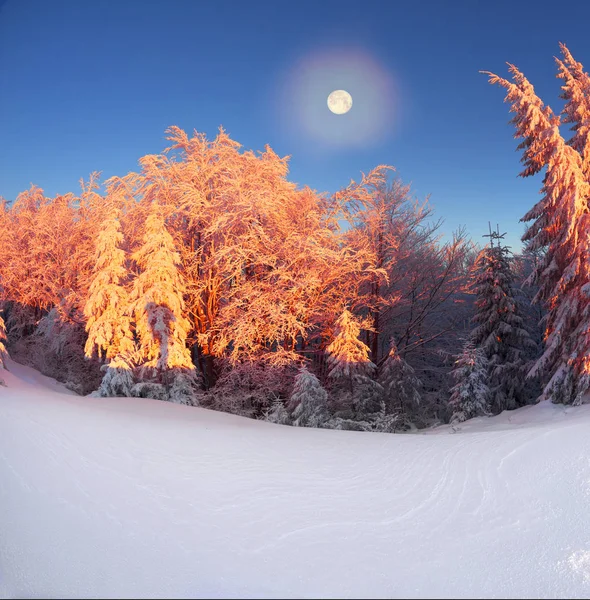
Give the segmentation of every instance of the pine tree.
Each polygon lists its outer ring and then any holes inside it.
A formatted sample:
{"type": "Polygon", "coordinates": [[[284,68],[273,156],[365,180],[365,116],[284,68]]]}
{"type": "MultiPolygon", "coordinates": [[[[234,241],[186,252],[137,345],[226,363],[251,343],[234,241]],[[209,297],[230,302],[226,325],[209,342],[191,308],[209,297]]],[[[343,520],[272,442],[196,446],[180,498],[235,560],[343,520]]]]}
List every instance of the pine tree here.
{"type": "Polygon", "coordinates": [[[422,385],[414,370],[399,354],[396,344],[393,337],[390,341],[390,350],[381,370],[379,381],[384,391],[385,403],[390,413],[404,416],[407,421],[411,413],[421,403],[421,396],[419,390],[422,385]]]}
{"type": "Polygon", "coordinates": [[[477,325],[470,335],[475,347],[482,348],[489,363],[490,373],[489,383],[492,395],[491,408],[495,413],[525,405],[530,401],[525,380],[527,361],[527,351],[535,345],[526,329],[513,293],[514,276],[511,268],[509,248],[500,244],[505,234],[489,231],[490,243],[478,256],[475,266],[476,313],[473,319],[477,325]]]}
{"type": "Polygon", "coordinates": [[[292,425],[291,417],[284,404],[281,399],[275,399],[272,403],[269,409],[265,412],[264,416],[264,420],[273,423],[283,425],[292,425]]]}
{"type": "Polygon", "coordinates": [[[194,369],[185,369],[175,369],[173,374],[172,381],[167,392],[168,399],[172,402],[185,405],[194,406],[198,406],[199,402],[196,395],[196,388],[198,387],[199,381],[194,369]]]}
{"type": "Polygon", "coordinates": [[[489,415],[490,391],[488,384],[488,376],[489,366],[483,348],[476,348],[472,341],[468,340],[465,344],[461,354],[457,357],[454,369],[451,374],[456,383],[451,389],[451,395],[449,403],[454,412],[450,422],[460,422],[478,416],[489,415]]]}
{"type": "Polygon", "coordinates": [[[359,339],[360,331],[360,325],[349,311],[345,309],[335,323],[335,336],[332,342],[327,348],[328,377],[343,384],[340,390],[342,394],[338,400],[339,404],[348,405],[346,410],[352,409],[355,419],[362,419],[373,401],[378,390],[377,384],[371,377],[377,367],[369,359],[369,347],[359,339]]]}
{"type": "Polygon", "coordinates": [[[571,124],[571,128],[574,133],[568,144],[578,152],[582,159],[582,168],[588,181],[590,181],[590,75],[584,71],[582,64],[577,62],[564,44],[560,44],[564,60],[556,59],[559,71],[557,77],[563,80],[561,97],[566,103],[562,112],[564,123],[571,124]]]}
{"type": "Polygon", "coordinates": [[[328,376],[334,379],[344,378],[349,381],[351,392],[354,380],[358,380],[368,376],[376,367],[369,359],[369,348],[359,339],[360,331],[360,326],[351,313],[345,309],[336,322],[336,334],[331,344],[327,347],[329,371],[328,376]]]}
{"type": "Polygon", "coordinates": [[[158,206],[154,205],[146,221],[142,246],[132,255],[140,270],[139,275],[135,278],[130,299],[140,345],[139,350],[143,362],[142,371],[155,373],[158,380],[166,389],[171,400],[189,403],[185,397],[189,387],[196,383],[195,371],[186,342],[190,325],[184,314],[184,300],[185,286],[180,269],[180,255],[176,252],[173,238],[167,230],[158,206]],[[183,381],[176,381],[179,376],[183,381]]]}
{"type": "Polygon", "coordinates": [[[85,346],[85,354],[89,359],[97,350],[99,357],[104,353],[107,363],[102,367],[105,374],[98,392],[100,396],[130,396],[133,383],[130,360],[134,347],[133,337],[129,312],[129,297],[125,286],[128,276],[125,251],[121,248],[123,240],[119,218],[121,212],[116,208],[105,222],[96,242],[95,261],[93,276],[83,314],[87,317],[86,329],[88,336],[85,346]]]}
{"type": "Polygon", "coordinates": [[[529,376],[539,376],[545,381],[544,396],[567,403],[577,402],[586,391],[589,379],[590,367],[586,358],[590,353],[590,327],[588,316],[590,269],[590,220],[588,206],[590,185],[584,173],[582,159],[578,151],[565,143],[559,131],[560,120],[536,95],[533,87],[516,67],[510,66],[514,84],[488,72],[491,83],[497,83],[508,90],[506,100],[512,104],[511,110],[515,115],[512,121],[516,127],[516,136],[522,138],[523,160],[525,168],[520,175],[524,177],[536,174],[546,166],[542,189],[543,198],[523,217],[523,221],[533,221],[522,238],[530,251],[545,249],[543,257],[533,274],[532,281],[539,284],[539,291],[534,300],[546,303],[548,310],[545,321],[545,350],[529,372],[529,376]],[[570,365],[573,370],[574,384],[570,395],[555,392],[564,382],[565,375],[570,365]]]}
{"type": "Polygon", "coordinates": [[[392,414],[385,401],[380,401],[380,408],[378,412],[371,416],[369,423],[370,430],[372,431],[384,433],[394,433],[401,425],[400,421],[402,420],[399,414],[392,414]]]}
{"type": "Polygon", "coordinates": [[[7,339],[5,323],[2,314],[0,314],[0,369],[6,367],[5,362],[8,357],[8,353],[6,349],[6,345],[7,339]]]}
{"type": "Polygon", "coordinates": [[[119,355],[114,357],[100,368],[105,373],[98,389],[93,395],[101,397],[127,397],[133,395],[134,380],[131,361],[129,357],[119,355]]]}
{"type": "MultiPolygon", "coordinates": [[[[561,99],[567,100],[563,110],[563,122],[570,124],[573,134],[568,143],[581,157],[581,166],[586,182],[590,183],[590,75],[584,71],[582,64],[576,61],[564,44],[560,44],[564,60],[556,59],[559,71],[557,76],[563,80],[561,99]]],[[[580,309],[577,327],[571,338],[578,340],[564,367],[556,371],[549,385],[554,402],[579,404],[583,402],[585,393],[590,389],[590,358],[588,354],[590,350],[590,303],[588,299],[590,295],[590,274],[586,268],[586,283],[582,281],[580,309]]],[[[585,214],[585,224],[589,227],[589,217],[585,214]]],[[[589,252],[585,253],[587,261],[589,252]]]]}
{"type": "Polygon", "coordinates": [[[329,418],[327,403],[328,396],[317,377],[303,366],[296,377],[293,391],[289,401],[288,408],[290,410],[293,423],[294,426],[317,427],[322,426],[329,418]]]}

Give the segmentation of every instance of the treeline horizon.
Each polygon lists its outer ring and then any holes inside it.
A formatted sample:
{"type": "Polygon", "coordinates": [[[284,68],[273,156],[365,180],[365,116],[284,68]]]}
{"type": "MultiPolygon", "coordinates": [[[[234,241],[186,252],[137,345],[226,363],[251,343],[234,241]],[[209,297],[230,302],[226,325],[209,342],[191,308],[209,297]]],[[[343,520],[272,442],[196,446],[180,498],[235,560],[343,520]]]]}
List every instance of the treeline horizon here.
{"type": "Polygon", "coordinates": [[[81,394],[150,396],[288,423],[302,403],[302,381],[316,392],[312,403],[324,405],[313,425],[378,430],[398,430],[498,412],[549,397],[567,403],[579,403],[587,388],[588,349],[563,337],[566,329],[584,338],[588,316],[586,293],[590,146],[586,114],[590,115],[590,79],[563,45],[564,61],[558,61],[565,96],[564,122],[573,124],[574,137],[566,143],[559,130],[561,119],[539,100],[527,79],[511,65],[514,84],[489,73],[490,81],[506,88],[524,153],[525,177],[546,169],[542,200],[526,214],[525,249],[514,257],[500,239],[478,249],[462,229],[445,242],[427,200],[420,202],[389,166],[381,165],[332,195],[321,194],[288,181],[288,159],[277,156],[268,145],[263,152],[244,151],[222,129],[214,140],[173,127],[166,132],[172,145],[160,154],[141,157],[138,171],[98,184],[98,173],[82,184],[82,192],[47,198],[36,185],[0,207],[0,291],[9,353],[66,382],[81,394]],[[515,383],[509,390],[501,380],[507,372],[515,383]],[[529,391],[520,389],[528,375],[529,391]],[[477,405],[465,404],[475,393],[477,405]],[[296,388],[299,401],[290,400],[296,388]]]}

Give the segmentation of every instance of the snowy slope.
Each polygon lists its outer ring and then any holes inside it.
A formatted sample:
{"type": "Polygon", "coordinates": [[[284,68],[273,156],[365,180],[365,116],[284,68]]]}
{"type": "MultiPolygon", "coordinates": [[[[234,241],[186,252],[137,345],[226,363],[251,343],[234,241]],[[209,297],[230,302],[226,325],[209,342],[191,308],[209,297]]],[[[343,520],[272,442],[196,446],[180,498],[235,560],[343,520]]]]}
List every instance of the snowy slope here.
{"type": "Polygon", "coordinates": [[[68,396],[42,386],[42,380],[21,382],[14,372],[0,392],[0,597],[57,598],[92,597],[215,597],[301,598],[504,597],[590,597],[590,406],[567,410],[546,404],[468,424],[452,435],[447,426],[421,435],[394,435],[291,428],[145,399],[102,399],[68,396]]]}
{"type": "Polygon", "coordinates": [[[19,364],[9,358],[5,360],[7,369],[0,372],[0,376],[10,388],[18,387],[21,388],[45,389],[69,395],[78,395],[70,390],[63,384],[50,377],[44,375],[29,366],[19,364]]]}

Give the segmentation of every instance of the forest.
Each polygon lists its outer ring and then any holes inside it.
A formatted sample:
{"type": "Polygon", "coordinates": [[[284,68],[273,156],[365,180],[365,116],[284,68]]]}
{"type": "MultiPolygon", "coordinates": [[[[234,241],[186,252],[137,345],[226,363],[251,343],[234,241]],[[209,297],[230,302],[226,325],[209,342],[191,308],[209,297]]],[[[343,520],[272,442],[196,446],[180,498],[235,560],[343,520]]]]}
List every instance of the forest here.
{"type": "Polygon", "coordinates": [[[565,404],[583,404],[590,384],[590,77],[562,44],[562,58],[556,59],[565,107],[558,114],[540,100],[529,80],[515,67],[509,64],[510,80],[486,72],[491,84],[504,88],[523,161],[522,178],[541,174],[540,199],[524,216],[523,250],[515,254],[505,245],[502,228],[518,224],[492,224],[488,232],[458,231],[446,238],[427,199],[418,199],[392,166],[379,165],[334,194],[324,194],[288,181],[288,161],[268,147],[262,152],[245,151],[221,129],[213,140],[171,126],[166,133],[170,144],[161,154],[142,156],[137,171],[102,181],[98,172],[81,182],[81,191],[49,198],[37,185],[0,204],[0,363],[9,368],[9,356],[63,382],[77,394],[107,397],[137,396],[208,408],[288,425],[396,433],[508,411],[546,399],[565,404]]]}

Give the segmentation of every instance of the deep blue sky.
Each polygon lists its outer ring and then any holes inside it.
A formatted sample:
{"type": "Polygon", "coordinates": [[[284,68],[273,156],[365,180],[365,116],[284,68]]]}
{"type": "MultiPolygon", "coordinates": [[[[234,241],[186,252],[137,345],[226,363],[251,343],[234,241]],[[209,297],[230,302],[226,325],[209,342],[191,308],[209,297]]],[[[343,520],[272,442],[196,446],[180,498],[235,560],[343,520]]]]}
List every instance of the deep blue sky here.
{"type": "Polygon", "coordinates": [[[541,181],[516,178],[520,165],[503,91],[489,86],[480,69],[506,74],[506,60],[522,68],[545,101],[558,108],[559,81],[554,77],[558,41],[565,41],[576,58],[590,67],[590,2],[575,2],[575,9],[563,16],[554,2],[405,1],[383,0],[252,1],[48,0],[0,0],[0,194],[10,200],[34,181],[50,195],[78,189],[78,180],[99,169],[105,177],[134,170],[141,155],[160,152],[166,145],[163,132],[170,124],[214,136],[220,124],[247,149],[262,150],[267,142],[281,155],[291,154],[291,179],[321,191],[333,191],[380,163],[394,164],[403,180],[412,182],[420,198],[429,193],[437,215],[444,218],[446,233],[463,223],[479,242],[490,220],[509,233],[509,241],[515,243],[524,226],[517,221],[536,200],[541,181]],[[359,79],[358,68],[349,82],[346,65],[360,55],[378,65],[382,75],[392,80],[391,107],[374,118],[383,120],[382,135],[351,146],[351,130],[363,138],[363,119],[374,113],[362,101],[381,95],[378,78],[359,79]],[[328,112],[323,87],[355,87],[353,111],[339,118],[328,112]],[[314,60],[331,52],[341,59],[331,82],[314,60]],[[312,128],[331,136],[331,144],[322,143],[312,128]],[[343,127],[343,143],[338,143],[339,127],[343,127]]]}

